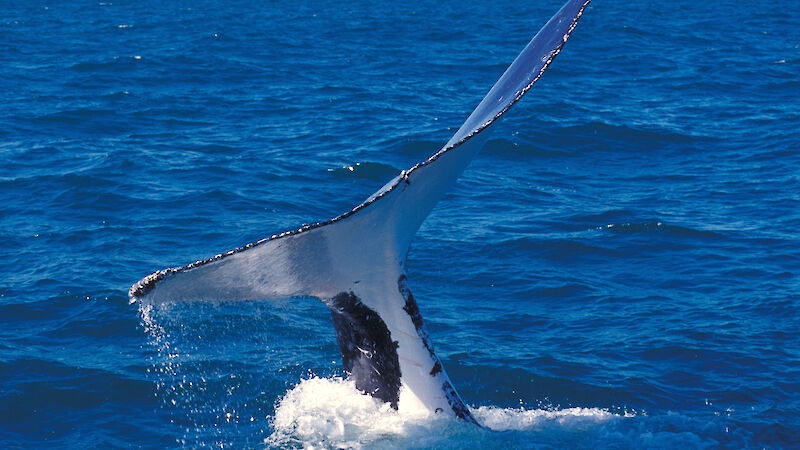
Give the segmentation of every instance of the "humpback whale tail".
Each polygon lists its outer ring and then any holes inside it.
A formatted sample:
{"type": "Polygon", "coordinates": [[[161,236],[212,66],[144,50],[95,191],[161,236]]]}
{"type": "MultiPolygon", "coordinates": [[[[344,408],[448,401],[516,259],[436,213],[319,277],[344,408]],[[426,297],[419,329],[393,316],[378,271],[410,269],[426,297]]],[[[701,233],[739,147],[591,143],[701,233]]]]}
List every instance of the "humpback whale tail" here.
{"type": "Polygon", "coordinates": [[[281,233],[224,253],[180,267],[164,269],[149,275],[130,288],[131,300],[146,303],[228,300],[264,300],[302,296],[316,297],[330,307],[344,366],[354,380],[357,388],[401,410],[422,409],[453,414],[467,421],[476,422],[450,382],[429,340],[416,302],[409,289],[404,271],[405,258],[413,236],[427,215],[485,143],[492,125],[534,85],[558,54],[575,27],[590,0],[569,0],[544,26],[518,56],[447,144],[430,158],[401,173],[360,205],[335,218],[281,233]]]}

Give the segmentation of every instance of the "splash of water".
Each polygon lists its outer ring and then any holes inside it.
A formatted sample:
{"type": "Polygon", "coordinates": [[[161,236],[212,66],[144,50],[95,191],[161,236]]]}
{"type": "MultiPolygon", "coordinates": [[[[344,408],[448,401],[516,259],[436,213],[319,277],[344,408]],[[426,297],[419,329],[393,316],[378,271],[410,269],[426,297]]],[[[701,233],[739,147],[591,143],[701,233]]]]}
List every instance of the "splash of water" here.
{"type": "Polygon", "coordinates": [[[416,447],[443,448],[472,447],[483,443],[490,444],[500,433],[518,436],[507,436],[520,443],[532,444],[538,433],[559,433],[564,438],[575,438],[622,417],[607,410],[595,408],[573,408],[557,410],[514,408],[501,408],[493,406],[480,406],[471,410],[484,428],[479,428],[454,418],[422,411],[406,412],[396,411],[388,405],[358,391],[352,381],[337,377],[327,378],[311,377],[300,382],[279,401],[272,419],[273,433],[265,440],[265,444],[276,447],[299,446],[306,448],[395,448],[416,447]]]}
{"type": "MultiPolygon", "coordinates": [[[[222,307],[197,305],[189,307],[141,307],[142,325],[151,337],[150,343],[155,351],[149,369],[156,383],[155,394],[174,427],[176,442],[180,445],[196,446],[300,448],[479,448],[496,446],[499,441],[512,448],[573,448],[577,447],[626,448],[687,446],[691,448],[713,448],[723,440],[709,437],[729,433],[716,418],[692,417],[670,412],[653,415],[623,410],[588,407],[521,407],[511,408],[489,405],[472,407],[471,412],[483,427],[478,427],[448,416],[422,411],[399,411],[357,390],[353,382],[338,376],[308,372],[304,379],[302,369],[286,362],[287,354],[261,353],[274,336],[242,343],[242,349],[233,344],[257,327],[271,330],[298,319],[294,315],[283,317],[272,308],[266,317],[249,305],[227,304],[222,307]],[[263,371],[263,367],[276,368],[281,377],[263,371]],[[238,305],[246,314],[239,316],[230,314],[238,305]],[[260,355],[251,360],[252,365],[237,363],[252,357],[254,353],[260,355]]],[[[319,342],[309,343],[315,349],[319,342]]]]}

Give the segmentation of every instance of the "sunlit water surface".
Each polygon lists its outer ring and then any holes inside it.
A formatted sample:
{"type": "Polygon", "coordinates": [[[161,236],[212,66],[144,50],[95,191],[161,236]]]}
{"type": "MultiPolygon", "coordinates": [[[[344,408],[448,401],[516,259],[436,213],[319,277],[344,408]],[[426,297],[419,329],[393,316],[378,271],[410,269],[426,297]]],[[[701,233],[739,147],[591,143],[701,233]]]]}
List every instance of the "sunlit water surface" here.
{"type": "Polygon", "coordinates": [[[441,416],[403,415],[359,393],[343,373],[328,310],[314,299],[168,306],[150,309],[127,303],[127,287],[156,269],[185,263],[348,210],[402,170],[428,157],[444,143],[536,30],[559,6],[556,1],[484,2],[266,4],[246,1],[146,2],[30,2],[7,5],[0,20],[0,261],[0,437],[3,447],[129,447],[610,448],[799,447],[800,401],[800,278],[800,9],[797,2],[594,2],[563,52],[533,90],[498,125],[487,146],[421,228],[408,257],[409,280],[438,353],[454,383],[484,428],[441,416]]]}

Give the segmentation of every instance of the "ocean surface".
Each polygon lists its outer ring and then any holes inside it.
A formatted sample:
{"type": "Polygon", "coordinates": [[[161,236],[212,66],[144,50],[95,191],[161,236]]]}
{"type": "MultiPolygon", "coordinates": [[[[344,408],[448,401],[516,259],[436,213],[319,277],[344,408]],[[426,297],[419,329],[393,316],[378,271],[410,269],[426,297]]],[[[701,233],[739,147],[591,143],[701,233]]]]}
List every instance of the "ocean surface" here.
{"type": "Polygon", "coordinates": [[[337,216],[365,199],[399,172],[427,158],[445,143],[532,36],[560,6],[559,1],[425,2],[65,1],[3,1],[0,27],[0,445],[4,448],[191,447],[482,448],[799,448],[800,433],[800,2],[594,1],[557,60],[526,97],[497,124],[485,148],[424,223],[408,255],[408,276],[433,342],[454,384],[484,428],[446,417],[404,416],[357,392],[343,371],[328,309],[316,300],[178,305],[149,309],[128,302],[128,287],[156,269],[185,264],[297,226],[337,216]]]}

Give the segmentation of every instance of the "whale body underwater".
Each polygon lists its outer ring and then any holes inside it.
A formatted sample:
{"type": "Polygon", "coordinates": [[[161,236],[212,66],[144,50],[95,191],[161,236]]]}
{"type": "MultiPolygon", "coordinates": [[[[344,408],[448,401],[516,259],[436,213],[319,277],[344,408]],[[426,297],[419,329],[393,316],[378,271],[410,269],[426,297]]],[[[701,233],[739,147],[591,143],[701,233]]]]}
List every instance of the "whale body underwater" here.
{"type": "Polygon", "coordinates": [[[562,49],[589,3],[585,0],[570,0],[539,30],[444,147],[428,159],[402,172],[365,201],[349,211],[329,220],[302,226],[184,266],[159,270],[130,287],[130,301],[146,304],[198,301],[271,300],[313,296],[329,306],[344,367],[358,389],[402,411],[424,410],[451,415],[478,424],[450,381],[429,339],[416,301],[409,288],[404,266],[412,239],[426,217],[486,142],[494,124],[537,82],[562,49]]]}

